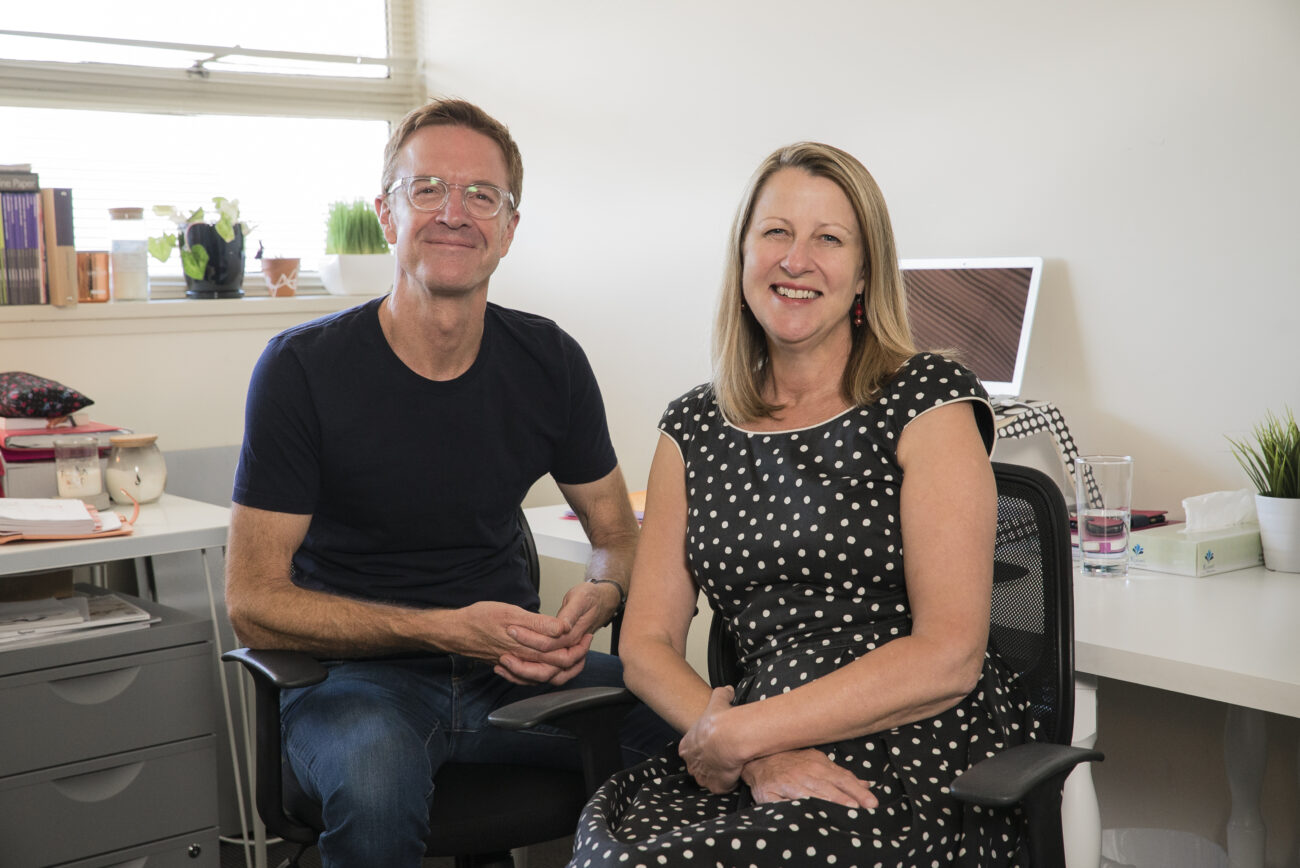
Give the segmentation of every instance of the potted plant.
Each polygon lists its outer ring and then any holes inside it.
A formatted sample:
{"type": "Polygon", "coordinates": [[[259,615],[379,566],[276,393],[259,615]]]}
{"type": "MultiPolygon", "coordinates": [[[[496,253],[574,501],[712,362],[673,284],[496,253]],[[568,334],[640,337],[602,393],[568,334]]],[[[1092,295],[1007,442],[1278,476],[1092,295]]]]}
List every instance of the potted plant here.
{"type": "Polygon", "coordinates": [[[235,298],[243,296],[242,285],[244,273],[244,238],[251,230],[240,218],[237,200],[214,197],[212,214],[202,208],[186,213],[173,206],[154,206],[153,213],[171,219],[177,228],[175,232],[148,238],[148,250],[159,262],[166,262],[174,250],[179,250],[187,286],[186,295],[191,298],[235,298]]]}
{"type": "Polygon", "coordinates": [[[300,258],[268,255],[260,241],[255,257],[260,263],[263,276],[268,288],[269,295],[273,297],[295,296],[300,268],[300,258]]]}
{"type": "Polygon", "coordinates": [[[359,199],[351,202],[338,201],[331,204],[326,225],[326,255],[320,262],[320,273],[322,281],[328,291],[334,294],[382,294],[392,287],[394,268],[394,259],[373,206],[364,200],[359,199]]]}
{"type": "Polygon", "coordinates": [[[1267,413],[1264,421],[1255,427],[1252,439],[1229,440],[1234,455],[1256,488],[1256,502],[1265,566],[1273,571],[1300,572],[1300,430],[1292,412],[1288,408],[1283,419],[1267,413]]]}

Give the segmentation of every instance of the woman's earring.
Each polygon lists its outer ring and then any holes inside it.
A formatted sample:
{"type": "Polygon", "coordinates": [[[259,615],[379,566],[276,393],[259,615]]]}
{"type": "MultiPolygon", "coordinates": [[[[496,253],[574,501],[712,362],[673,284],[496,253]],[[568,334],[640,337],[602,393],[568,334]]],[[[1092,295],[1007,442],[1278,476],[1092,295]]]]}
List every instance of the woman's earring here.
{"type": "Polygon", "coordinates": [[[857,294],[852,309],[852,322],[855,327],[862,327],[864,320],[864,311],[862,294],[857,294]]]}

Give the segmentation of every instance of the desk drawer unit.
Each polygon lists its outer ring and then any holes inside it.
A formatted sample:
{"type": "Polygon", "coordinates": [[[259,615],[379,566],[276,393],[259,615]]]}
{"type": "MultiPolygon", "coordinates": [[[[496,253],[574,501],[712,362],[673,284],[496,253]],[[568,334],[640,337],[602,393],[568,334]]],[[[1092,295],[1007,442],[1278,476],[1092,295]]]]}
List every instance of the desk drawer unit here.
{"type": "Polygon", "coordinates": [[[0,777],[199,736],[212,732],[215,700],[211,684],[212,648],[210,642],[59,667],[0,678],[0,777]]]}
{"type": "Polygon", "coordinates": [[[190,831],[197,841],[210,837],[217,811],[214,781],[216,773],[215,736],[211,736],[8,777],[0,781],[0,846],[6,868],[44,868],[173,837],[190,831]]]}
{"type": "Polygon", "coordinates": [[[204,619],[145,601],[132,600],[160,618],[149,627],[101,635],[87,634],[74,640],[0,651],[0,867],[17,868],[77,866],[81,868],[157,868],[163,866],[214,868],[219,863],[218,835],[215,667],[211,625],[204,619]]]}

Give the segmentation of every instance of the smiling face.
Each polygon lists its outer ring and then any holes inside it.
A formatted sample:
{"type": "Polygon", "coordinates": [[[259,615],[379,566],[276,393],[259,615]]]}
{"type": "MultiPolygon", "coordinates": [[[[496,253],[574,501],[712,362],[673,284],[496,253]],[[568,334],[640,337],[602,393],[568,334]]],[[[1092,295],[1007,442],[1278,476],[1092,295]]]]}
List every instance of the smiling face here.
{"type": "MultiPolygon", "coordinates": [[[[401,188],[375,202],[388,242],[393,245],[398,263],[397,288],[409,286],[439,295],[462,295],[486,290],[490,277],[508,251],[519,217],[509,206],[491,219],[476,219],[465,212],[459,188],[454,188],[444,208],[429,213],[412,208],[401,188]]],[[[403,143],[396,162],[396,177],[433,176],[458,185],[485,183],[508,189],[508,175],[502,149],[489,137],[462,126],[441,125],[421,127],[403,143]]]]}
{"type": "Polygon", "coordinates": [[[849,312],[855,295],[864,291],[864,246],[851,202],[835,182],[799,169],[785,168],[772,175],[758,194],[743,242],[742,287],[745,303],[763,328],[771,348],[817,348],[841,345],[846,354],[851,343],[849,312]]]}

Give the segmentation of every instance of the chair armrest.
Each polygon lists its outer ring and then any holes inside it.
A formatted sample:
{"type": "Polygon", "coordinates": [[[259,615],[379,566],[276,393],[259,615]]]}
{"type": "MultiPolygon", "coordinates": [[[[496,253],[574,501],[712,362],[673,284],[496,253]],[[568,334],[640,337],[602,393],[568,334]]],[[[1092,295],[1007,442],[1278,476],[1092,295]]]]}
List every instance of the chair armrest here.
{"type": "Polygon", "coordinates": [[[489,722],[499,727],[512,730],[521,730],[544,724],[570,732],[576,737],[578,752],[581,759],[587,796],[595,792],[596,788],[627,763],[622,750],[619,737],[623,717],[636,702],[634,695],[624,687],[589,687],[557,690],[515,702],[497,709],[489,714],[489,722]]]}
{"type": "Polygon", "coordinates": [[[1048,743],[1027,742],[1006,750],[975,764],[951,783],[950,790],[953,796],[961,801],[984,806],[1004,807],[1017,804],[1038,786],[1086,761],[1101,761],[1105,756],[1098,751],[1048,743]]]}
{"type": "Polygon", "coordinates": [[[566,728],[561,719],[566,715],[598,708],[632,706],[636,698],[624,687],[588,687],[554,691],[514,702],[495,710],[489,714],[489,720],[494,726],[515,731],[529,729],[544,723],[566,728]]]}
{"type": "Polygon", "coordinates": [[[253,676],[266,679],[278,689],[305,687],[323,681],[329,672],[319,661],[304,652],[279,650],[258,650],[246,648],[240,648],[222,653],[222,660],[241,662],[253,676]]]}

